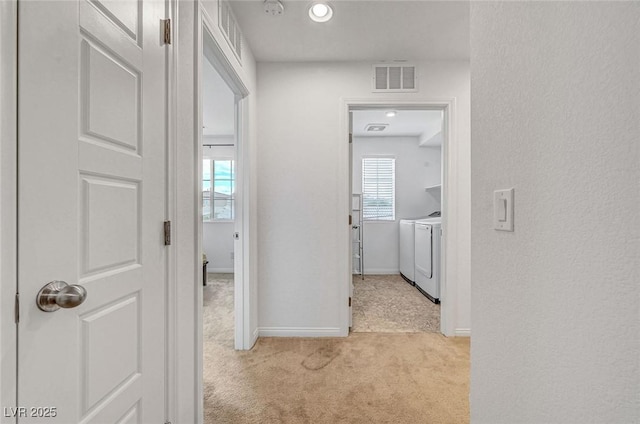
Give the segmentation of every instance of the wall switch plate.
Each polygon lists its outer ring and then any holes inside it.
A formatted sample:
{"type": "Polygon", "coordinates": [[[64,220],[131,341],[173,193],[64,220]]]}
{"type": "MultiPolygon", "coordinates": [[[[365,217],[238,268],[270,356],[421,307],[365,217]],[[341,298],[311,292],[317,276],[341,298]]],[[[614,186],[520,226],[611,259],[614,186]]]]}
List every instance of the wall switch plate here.
{"type": "Polygon", "coordinates": [[[513,203],[514,199],[514,188],[494,191],[494,226],[495,230],[504,231],[514,231],[513,221],[514,213],[513,203]]]}

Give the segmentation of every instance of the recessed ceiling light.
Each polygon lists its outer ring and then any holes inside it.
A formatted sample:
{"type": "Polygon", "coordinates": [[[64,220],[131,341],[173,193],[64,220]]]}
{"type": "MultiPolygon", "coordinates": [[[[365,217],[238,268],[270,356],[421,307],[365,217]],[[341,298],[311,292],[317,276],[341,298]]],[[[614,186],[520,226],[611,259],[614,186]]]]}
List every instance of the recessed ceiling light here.
{"type": "Polygon", "coordinates": [[[326,3],[321,2],[317,2],[312,5],[309,9],[309,16],[313,21],[318,22],[326,22],[332,18],[333,12],[332,8],[326,3]]]}
{"type": "Polygon", "coordinates": [[[395,111],[389,111],[385,113],[386,117],[395,117],[397,114],[397,112],[395,111]]]}

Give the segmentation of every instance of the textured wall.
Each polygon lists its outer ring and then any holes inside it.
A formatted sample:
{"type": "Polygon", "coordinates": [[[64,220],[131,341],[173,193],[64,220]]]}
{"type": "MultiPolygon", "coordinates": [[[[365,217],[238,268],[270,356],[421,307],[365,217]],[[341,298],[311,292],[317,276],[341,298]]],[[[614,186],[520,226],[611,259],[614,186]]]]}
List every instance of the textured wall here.
{"type": "Polygon", "coordinates": [[[640,423],[640,280],[639,275],[640,207],[640,2],[495,3],[471,2],[472,148],[472,307],[473,330],[471,388],[471,420],[474,424],[523,423],[608,423],[640,423]],[[515,233],[496,232],[492,228],[492,190],[515,187],[515,233]]]}

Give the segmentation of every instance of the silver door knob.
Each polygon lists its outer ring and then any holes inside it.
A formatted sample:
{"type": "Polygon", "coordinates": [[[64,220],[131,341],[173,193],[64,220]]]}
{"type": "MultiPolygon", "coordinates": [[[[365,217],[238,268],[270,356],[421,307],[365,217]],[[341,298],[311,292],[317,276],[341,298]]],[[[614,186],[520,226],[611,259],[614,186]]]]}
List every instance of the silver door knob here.
{"type": "Polygon", "coordinates": [[[36,299],[36,304],[42,311],[49,312],[54,312],[61,308],[72,308],[81,304],[86,300],[87,292],[84,287],[77,285],[69,285],[63,281],[52,281],[44,286],[38,293],[36,299]]]}

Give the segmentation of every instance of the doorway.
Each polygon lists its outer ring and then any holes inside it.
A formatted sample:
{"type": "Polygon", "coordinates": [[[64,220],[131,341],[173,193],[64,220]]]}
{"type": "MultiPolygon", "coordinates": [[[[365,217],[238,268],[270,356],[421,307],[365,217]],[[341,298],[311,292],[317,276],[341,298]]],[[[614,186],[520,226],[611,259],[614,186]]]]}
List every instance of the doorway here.
{"type": "Polygon", "coordinates": [[[353,307],[352,332],[440,332],[440,319],[439,261],[442,200],[442,149],[444,114],[442,109],[405,109],[396,107],[353,110],[351,114],[351,143],[353,242],[353,307]]]}
{"type": "MultiPolygon", "coordinates": [[[[450,198],[447,178],[449,167],[448,145],[452,118],[452,101],[390,101],[344,100],[345,122],[344,131],[349,133],[349,179],[346,203],[354,224],[349,226],[349,272],[346,285],[351,302],[347,316],[352,331],[416,331],[416,320],[401,316],[408,308],[403,304],[392,306],[376,305],[378,324],[365,321],[367,312],[360,307],[367,307],[358,302],[358,295],[374,294],[385,297],[379,290],[369,290],[376,284],[393,294],[395,289],[408,290],[408,296],[416,295],[424,304],[424,310],[417,304],[415,317],[423,312],[434,317],[423,322],[417,331],[437,331],[449,336],[454,332],[448,327],[455,302],[455,290],[448,285],[446,249],[447,241],[447,205],[450,198]],[[400,222],[402,218],[429,218],[428,226],[432,241],[437,242],[440,235],[439,257],[428,252],[435,270],[439,270],[439,290],[436,296],[422,284],[415,285],[416,276],[400,274],[400,222]],[[384,136],[384,131],[392,127],[393,119],[402,116],[418,115],[424,113],[423,121],[430,122],[421,129],[405,127],[384,136]],[[381,187],[365,186],[363,179],[369,177],[378,185],[386,170],[392,173],[387,185],[392,193],[386,193],[387,199],[372,199],[367,190],[376,190],[379,195],[381,187]],[[414,162],[399,162],[398,158],[408,156],[402,151],[401,144],[414,151],[414,162]],[[394,187],[394,183],[401,183],[407,167],[417,168],[407,174],[417,174],[419,178],[409,177],[404,187],[394,187]],[[360,257],[355,252],[361,244],[360,257]],[[373,170],[376,175],[363,175],[373,170]],[[400,312],[394,317],[393,308],[400,312]],[[401,172],[397,174],[397,164],[401,172]],[[400,322],[393,324],[394,318],[400,322]]],[[[376,310],[370,310],[368,316],[376,316],[376,310]]],[[[412,270],[416,269],[412,258],[412,270]]],[[[415,247],[415,238],[411,244],[415,247]]]]}
{"type": "Polygon", "coordinates": [[[202,194],[201,203],[202,218],[198,224],[203,265],[203,286],[207,289],[207,273],[215,281],[209,291],[214,291],[214,286],[225,287],[225,301],[217,306],[229,310],[228,328],[221,328],[233,335],[232,348],[246,349],[245,324],[248,312],[244,306],[244,265],[245,257],[243,253],[245,220],[243,208],[245,174],[243,140],[243,102],[248,92],[235,73],[224,60],[224,56],[213,36],[207,22],[203,18],[202,27],[200,66],[200,85],[198,154],[199,190],[202,194]]]}
{"type": "Polygon", "coordinates": [[[202,240],[203,262],[203,336],[206,358],[212,342],[234,349],[234,272],[236,257],[234,236],[237,217],[236,209],[237,185],[237,168],[235,114],[236,106],[235,95],[229,86],[222,78],[210,59],[203,55],[202,64],[202,188],[202,240]]]}

